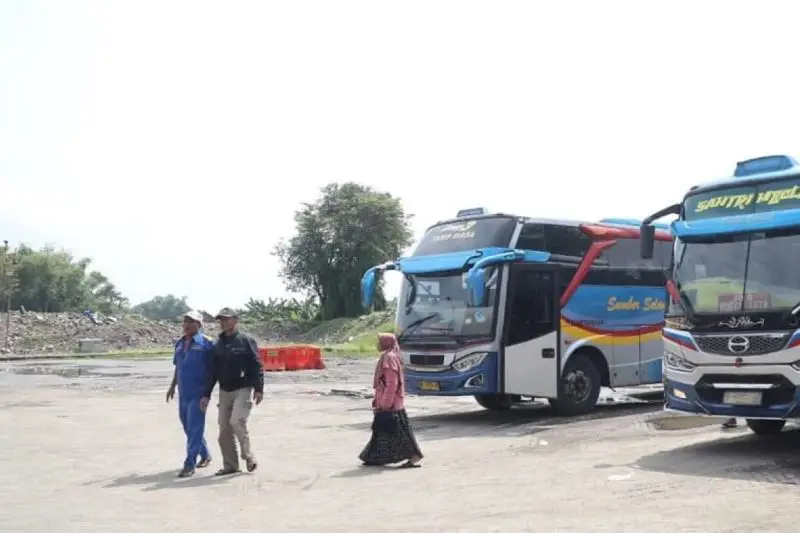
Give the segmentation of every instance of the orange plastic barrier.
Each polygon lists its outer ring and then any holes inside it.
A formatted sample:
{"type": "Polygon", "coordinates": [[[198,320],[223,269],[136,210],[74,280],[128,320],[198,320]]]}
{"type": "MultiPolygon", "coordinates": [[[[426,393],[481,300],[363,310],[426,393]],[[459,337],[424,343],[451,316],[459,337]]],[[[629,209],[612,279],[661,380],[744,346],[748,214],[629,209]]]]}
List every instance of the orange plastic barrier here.
{"type": "Polygon", "coordinates": [[[263,347],[259,349],[263,367],[265,371],[282,371],[286,370],[286,365],[285,360],[280,356],[282,355],[278,349],[266,347],[263,347]]]}
{"type": "Polygon", "coordinates": [[[320,347],[312,345],[303,345],[302,348],[305,353],[305,369],[316,369],[318,370],[326,368],[322,356],[322,352],[320,347]]]}
{"type": "Polygon", "coordinates": [[[287,345],[289,346],[269,347],[264,347],[259,349],[263,366],[265,371],[290,371],[320,369],[324,369],[325,367],[320,347],[311,345],[287,345]]]}
{"type": "Polygon", "coordinates": [[[322,351],[320,347],[316,346],[308,346],[309,352],[308,368],[320,370],[325,368],[325,364],[322,355],[322,351]]]}

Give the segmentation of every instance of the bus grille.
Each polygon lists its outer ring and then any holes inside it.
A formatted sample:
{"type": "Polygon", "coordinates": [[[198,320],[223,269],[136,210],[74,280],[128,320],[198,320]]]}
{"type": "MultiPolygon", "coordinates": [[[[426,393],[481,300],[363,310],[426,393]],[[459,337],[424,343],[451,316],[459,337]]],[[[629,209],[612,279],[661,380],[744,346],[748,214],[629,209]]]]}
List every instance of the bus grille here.
{"type": "Polygon", "coordinates": [[[748,356],[765,354],[778,351],[784,348],[789,337],[789,333],[761,333],[757,334],[695,335],[694,340],[701,351],[720,355],[739,356],[748,356]]]}
{"type": "Polygon", "coordinates": [[[410,362],[412,365],[425,366],[442,366],[444,362],[444,355],[415,355],[411,354],[410,357],[410,362]]]}
{"type": "Polygon", "coordinates": [[[774,387],[763,391],[763,405],[781,405],[791,403],[795,399],[796,388],[784,375],[740,375],[706,374],[695,384],[695,389],[701,400],[713,403],[723,403],[724,390],[714,388],[713,383],[747,383],[770,384],[774,387]]]}

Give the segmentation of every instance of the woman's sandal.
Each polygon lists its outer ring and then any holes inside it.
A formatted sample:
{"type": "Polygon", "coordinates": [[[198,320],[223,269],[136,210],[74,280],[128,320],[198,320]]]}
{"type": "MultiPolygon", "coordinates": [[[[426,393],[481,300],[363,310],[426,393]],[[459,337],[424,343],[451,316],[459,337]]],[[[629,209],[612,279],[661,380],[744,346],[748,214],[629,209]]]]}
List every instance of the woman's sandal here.
{"type": "Polygon", "coordinates": [[[410,468],[421,468],[422,465],[418,463],[410,462],[412,461],[408,461],[402,464],[401,464],[399,468],[405,468],[403,469],[410,468]]]}

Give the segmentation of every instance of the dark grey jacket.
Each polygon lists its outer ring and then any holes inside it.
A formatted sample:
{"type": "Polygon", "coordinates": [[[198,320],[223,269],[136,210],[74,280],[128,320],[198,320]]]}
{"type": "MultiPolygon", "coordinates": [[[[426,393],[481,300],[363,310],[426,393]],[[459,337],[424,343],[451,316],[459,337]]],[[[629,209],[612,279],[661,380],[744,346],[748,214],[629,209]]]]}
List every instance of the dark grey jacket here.
{"type": "Polygon", "coordinates": [[[211,377],[207,387],[205,396],[210,397],[217,382],[222,390],[232,391],[251,386],[256,392],[263,393],[264,383],[263,369],[256,341],[250,337],[237,331],[234,335],[228,336],[221,334],[214,345],[211,377]]]}

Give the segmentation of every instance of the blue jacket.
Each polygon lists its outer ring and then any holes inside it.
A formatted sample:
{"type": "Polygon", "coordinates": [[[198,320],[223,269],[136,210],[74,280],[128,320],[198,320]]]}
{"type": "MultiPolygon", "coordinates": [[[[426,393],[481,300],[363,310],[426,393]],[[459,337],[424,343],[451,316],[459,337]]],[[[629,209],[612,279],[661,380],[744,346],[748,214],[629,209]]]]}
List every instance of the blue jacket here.
{"type": "Polygon", "coordinates": [[[210,379],[213,368],[214,341],[204,334],[198,333],[191,338],[187,348],[187,340],[182,337],[176,342],[173,360],[177,373],[177,379],[179,400],[189,400],[203,397],[206,386],[210,379]]]}

